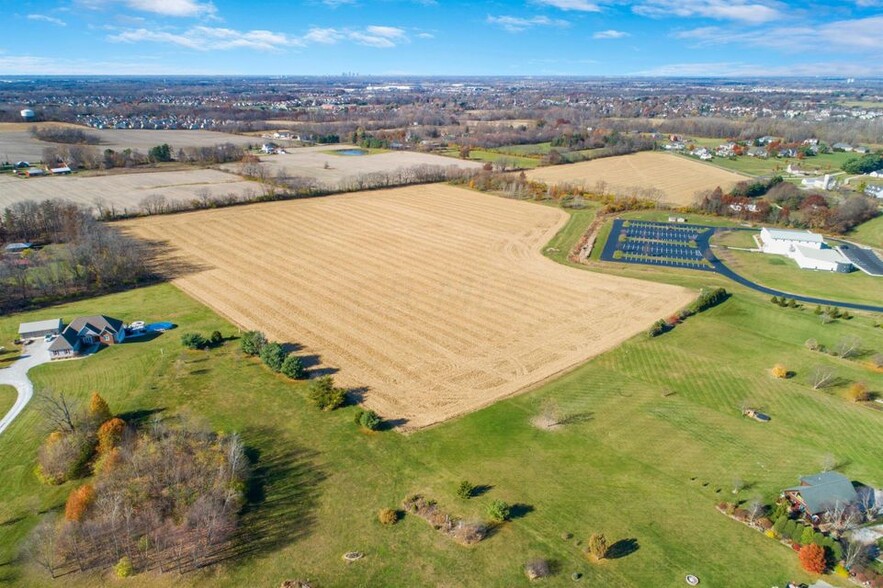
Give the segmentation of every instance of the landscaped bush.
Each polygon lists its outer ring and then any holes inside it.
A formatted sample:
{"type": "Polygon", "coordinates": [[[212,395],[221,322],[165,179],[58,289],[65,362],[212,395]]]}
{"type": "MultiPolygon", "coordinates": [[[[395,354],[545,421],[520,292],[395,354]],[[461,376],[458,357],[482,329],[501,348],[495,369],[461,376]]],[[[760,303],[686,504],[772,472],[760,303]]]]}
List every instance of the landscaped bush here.
{"type": "Polygon", "coordinates": [[[331,411],[343,405],[345,401],[345,391],[334,386],[333,378],[330,376],[323,376],[312,381],[309,388],[308,394],[308,398],[315,406],[324,411],[331,411]]]}
{"type": "Polygon", "coordinates": [[[214,330],[210,335],[209,340],[210,344],[214,347],[220,346],[223,342],[223,337],[220,331],[214,330]]]}
{"type": "Polygon", "coordinates": [[[398,520],[398,513],[396,510],[388,508],[382,508],[378,513],[378,519],[381,524],[388,526],[395,524],[398,520]]]}
{"type": "MultiPolygon", "coordinates": [[[[780,533],[784,537],[788,539],[793,539],[797,530],[798,525],[797,521],[792,519],[788,519],[785,524],[780,533]]],[[[800,530],[802,533],[802,528],[800,530]]]]}
{"type": "Polygon", "coordinates": [[[810,544],[802,547],[799,552],[799,559],[802,566],[806,571],[816,574],[823,574],[826,568],[826,563],[824,549],[816,544],[810,544]]]}
{"type": "Polygon", "coordinates": [[[181,336],[182,345],[189,349],[203,349],[207,347],[209,342],[201,335],[197,333],[187,333],[181,336]]]}
{"type": "Polygon", "coordinates": [[[301,358],[290,353],[283,362],[280,372],[292,379],[303,379],[306,375],[306,370],[301,358]]]}
{"type": "Polygon", "coordinates": [[[800,541],[801,545],[807,545],[812,544],[815,536],[815,532],[812,526],[805,526],[800,537],[800,541]]]}
{"type": "Polygon", "coordinates": [[[355,416],[355,422],[359,425],[370,430],[377,430],[383,421],[376,412],[372,410],[359,410],[355,416]]]}
{"type": "Polygon", "coordinates": [[[279,342],[265,343],[260,350],[259,355],[262,362],[275,372],[280,372],[283,364],[288,354],[282,345],[279,342]]]}
{"type": "Polygon", "coordinates": [[[511,508],[509,504],[501,500],[497,499],[492,501],[487,510],[488,515],[494,522],[503,522],[509,519],[511,512],[511,508]]]}
{"type": "Polygon", "coordinates": [[[772,368],[771,372],[774,377],[782,379],[787,377],[789,371],[781,364],[777,364],[772,368]]]}
{"type": "Polygon", "coordinates": [[[267,344],[267,340],[264,334],[259,331],[249,331],[242,334],[240,341],[240,345],[243,352],[249,355],[255,356],[259,355],[262,348],[267,344]]]}
{"type": "Polygon", "coordinates": [[[457,496],[465,500],[471,498],[474,491],[474,485],[468,481],[464,480],[459,483],[457,490],[457,496]]]}

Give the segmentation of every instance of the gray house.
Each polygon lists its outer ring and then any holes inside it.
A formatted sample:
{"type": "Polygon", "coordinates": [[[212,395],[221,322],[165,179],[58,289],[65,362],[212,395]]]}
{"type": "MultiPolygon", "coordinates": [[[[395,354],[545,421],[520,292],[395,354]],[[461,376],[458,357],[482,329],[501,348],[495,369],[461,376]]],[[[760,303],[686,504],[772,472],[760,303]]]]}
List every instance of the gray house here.
{"type": "Polygon", "coordinates": [[[49,346],[50,355],[52,359],[67,358],[77,356],[82,350],[98,344],[111,345],[123,342],[125,335],[125,328],[123,322],[117,319],[101,315],[95,315],[86,317],[80,317],[71,322],[49,346]]]}
{"type": "Polygon", "coordinates": [[[811,517],[820,515],[830,508],[855,504],[858,498],[857,494],[849,478],[837,472],[830,471],[800,478],[800,485],[785,489],[782,494],[792,504],[792,510],[802,512],[811,517]]]}

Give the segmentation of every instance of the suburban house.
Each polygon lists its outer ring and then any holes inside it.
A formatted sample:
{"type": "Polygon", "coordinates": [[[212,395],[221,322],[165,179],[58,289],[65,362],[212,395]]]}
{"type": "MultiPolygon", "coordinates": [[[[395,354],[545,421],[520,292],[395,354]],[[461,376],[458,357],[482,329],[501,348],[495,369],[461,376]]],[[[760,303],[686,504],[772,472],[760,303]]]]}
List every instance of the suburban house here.
{"type": "Polygon", "coordinates": [[[801,512],[812,518],[820,515],[832,508],[852,505],[857,502],[858,496],[849,478],[837,472],[830,471],[808,476],[804,476],[799,479],[800,485],[782,490],[782,495],[791,505],[793,511],[801,512]]]}
{"type": "Polygon", "coordinates": [[[770,254],[784,255],[794,260],[800,268],[818,270],[838,272],[848,272],[852,270],[852,263],[838,250],[827,247],[822,236],[812,232],[763,228],[760,235],[762,252],[770,254]]]}
{"type": "Polygon", "coordinates": [[[53,359],[73,357],[79,354],[81,350],[98,344],[111,345],[123,342],[125,335],[124,324],[120,320],[102,315],[96,315],[85,317],[80,317],[72,321],[49,346],[50,355],[53,359]]]}
{"type": "Polygon", "coordinates": [[[801,187],[811,189],[831,190],[835,188],[837,183],[835,178],[828,174],[823,175],[825,176],[818,177],[806,178],[801,180],[801,187]]]}
{"type": "Polygon", "coordinates": [[[18,330],[18,337],[22,340],[39,338],[48,335],[58,335],[61,331],[63,327],[63,321],[59,318],[40,321],[21,323],[18,330]]]}

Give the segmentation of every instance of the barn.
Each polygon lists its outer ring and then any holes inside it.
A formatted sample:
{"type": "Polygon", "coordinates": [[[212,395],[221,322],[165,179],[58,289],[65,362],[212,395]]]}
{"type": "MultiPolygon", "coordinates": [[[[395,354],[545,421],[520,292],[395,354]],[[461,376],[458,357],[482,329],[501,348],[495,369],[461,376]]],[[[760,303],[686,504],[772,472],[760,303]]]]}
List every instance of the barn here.
{"type": "Polygon", "coordinates": [[[23,340],[28,339],[33,339],[50,335],[58,335],[61,331],[63,327],[63,321],[59,318],[40,321],[21,323],[18,332],[19,339],[23,340]]]}

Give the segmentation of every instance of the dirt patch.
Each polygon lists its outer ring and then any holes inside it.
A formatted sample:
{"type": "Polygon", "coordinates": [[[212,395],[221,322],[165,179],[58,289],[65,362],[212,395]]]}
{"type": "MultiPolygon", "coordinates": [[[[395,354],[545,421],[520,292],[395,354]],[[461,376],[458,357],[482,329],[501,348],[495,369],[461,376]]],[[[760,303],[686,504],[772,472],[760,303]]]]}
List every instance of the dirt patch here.
{"type": "Polygon", "coordinates": [[[314,370],[336,367],[338,384],[363,388],[364,403],[404,431],[430,425],[481,407],[531,387],[623,342],[692,300],[696,294],[686,289],[568,268],[543,257],[541,249],[568,219],[565,212],[536,204],[499,198],[446,185],[437,184],[138,219],[119,223],[136,236],[168,244],[169,261],[205,269],[175,279],[177,286],[244,328],[264,330],[271,339],[303,345],[303,353],[316,358],[314,370]]]}

